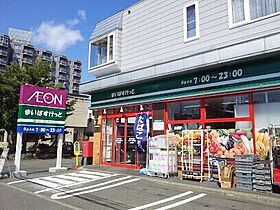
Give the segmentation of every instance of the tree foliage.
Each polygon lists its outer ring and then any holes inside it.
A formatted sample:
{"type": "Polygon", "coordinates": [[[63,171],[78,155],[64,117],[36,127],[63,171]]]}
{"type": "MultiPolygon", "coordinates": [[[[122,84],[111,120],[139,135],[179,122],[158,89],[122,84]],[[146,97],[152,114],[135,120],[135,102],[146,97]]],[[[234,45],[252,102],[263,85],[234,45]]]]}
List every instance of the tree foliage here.
{"type": "Polygon", "coordinates": [[[0,128],[4,128],[8,131],[12,131],[15,130],[16,126],[18,107],[19,95],[20,89],[20,85],[25,84],[30,84],[34,85],[37,83],[38,86],[46,86],[50,87],[52,85],[48,83],[41,84],[37,82],[44,78],[49,78],[51,70],[49,63],[42,61],[36,61],[35,65],[31,65],[20,67],[18,64],[14,63],[7,65],[7,72],[0,76],[0,128]]]}

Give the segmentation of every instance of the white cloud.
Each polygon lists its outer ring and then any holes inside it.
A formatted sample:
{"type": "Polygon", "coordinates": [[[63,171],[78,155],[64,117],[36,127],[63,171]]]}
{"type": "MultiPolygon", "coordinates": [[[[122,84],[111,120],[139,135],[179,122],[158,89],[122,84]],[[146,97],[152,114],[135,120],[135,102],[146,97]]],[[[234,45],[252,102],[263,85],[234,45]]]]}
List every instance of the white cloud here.
{"type": "Polygon", "coordinates": [[[71,20],[66,21],[68,22],[66,23],[70,26],[74,26],[78,24],[79,24],[80,20],[76,18],[75,18],[71,20]]]}
{"type": "Polygon", "coordinates": [[[78,15],[81,20],[85,21],[86,19],[86,11],[84,10],[78,10],[78,15]]]}
{"type": "Polygon", "coordinates": [[[53,50],[58,52],[62,52],[63,51],[68,47],[75,44],[79,41],[83,41],[83,39],[84,39],[79,30],[75,30],[69,27],[64,24],[57,24],[53,21],[49,22],[42,22],[40,26],[34,31],[34,40],[36,43],[44,45],[47,49],[53,50]]]}

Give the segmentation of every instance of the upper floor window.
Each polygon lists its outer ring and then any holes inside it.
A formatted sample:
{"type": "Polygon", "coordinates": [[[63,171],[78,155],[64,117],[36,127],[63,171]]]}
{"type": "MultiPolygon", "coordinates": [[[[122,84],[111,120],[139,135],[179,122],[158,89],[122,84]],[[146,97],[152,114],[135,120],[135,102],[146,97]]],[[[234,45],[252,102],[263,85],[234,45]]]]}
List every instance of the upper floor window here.
{"type": "Polygon", "coordinates": [[[183,11],[184,17],[184,42],[189,41],[194,39],[199,38],[199,16],[198,7],[198,3],[197,1],[184,7],[183,11]]]}
{"type": "Polygon", "coordinates": [[[115,51],[114,53],[115,43],[115,35],[116,34],[112,33],[107,36],[97,41],[91,43],[90,46],[90,68],[93,67],[111,62],[112,61],[114,61],[115,51]]]}
{"type": "Polygon", "coordinates": [[[280,0],[229,0],[229,13],[230,25],[236,25],[240,24],[254,20],[270,15],[280,12],[280,0]]]}

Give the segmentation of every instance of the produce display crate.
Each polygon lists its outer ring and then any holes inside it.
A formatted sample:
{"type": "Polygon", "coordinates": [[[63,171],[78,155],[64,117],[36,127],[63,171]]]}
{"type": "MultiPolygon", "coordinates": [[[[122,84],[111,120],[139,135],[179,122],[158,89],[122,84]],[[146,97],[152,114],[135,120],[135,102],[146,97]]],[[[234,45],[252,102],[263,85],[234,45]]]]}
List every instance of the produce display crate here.
{"type": "Polygon", "coordinates": [[[208,162],[208,154],[206,151],[205,139],[207,131],[201,130],[183,130],[181,139],[183,140],[181,146],[181,162],[180,160],[182,167],[182,179],[198,179],[201,181],[203,181],[205,177],[204,170],[204,164],[205,166],[206,164],[209,169],[208,162]]]}

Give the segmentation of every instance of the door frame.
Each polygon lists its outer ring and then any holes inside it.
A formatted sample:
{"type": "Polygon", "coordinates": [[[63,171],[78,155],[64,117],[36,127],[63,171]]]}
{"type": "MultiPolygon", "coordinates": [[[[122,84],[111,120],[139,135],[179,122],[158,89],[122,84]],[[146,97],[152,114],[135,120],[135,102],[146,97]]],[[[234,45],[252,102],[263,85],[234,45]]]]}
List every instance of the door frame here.
{"type": "MultiPolygon", "coordinates": [[[[100,149],[100,155],[99,153],[101,165],[113,166],[127,168],[139,169],[142,167],[137,165],[137,164],[139,161],[139,155],[136,151],[136,163],[132,165],[133,164],[126,164],[127,137],[127,128],[128,118],[131,117],[136,117],[137,113],[138,114],[142,112],[134,112],[130,113],[122,113],[114,114],[102,115],[101,126],[102,130],[101,128],[100,149]],[[115,133],[115,123],[116,125],[115,119],[117,118],[125,118],[124,137],[124,163],[114,163],[115,157],[115,138],[116,140],[115,133]],[[108,119],[112,119],[112,143],[111,148],[112,152],[111,155],[111,159],[110,163],[106,162],[103,161],[103,135],[103,121],[108,119]]],[[[147,113],[152,116],[153,116],[153,112],[152,111],[148,111],[147,113]]]]}

